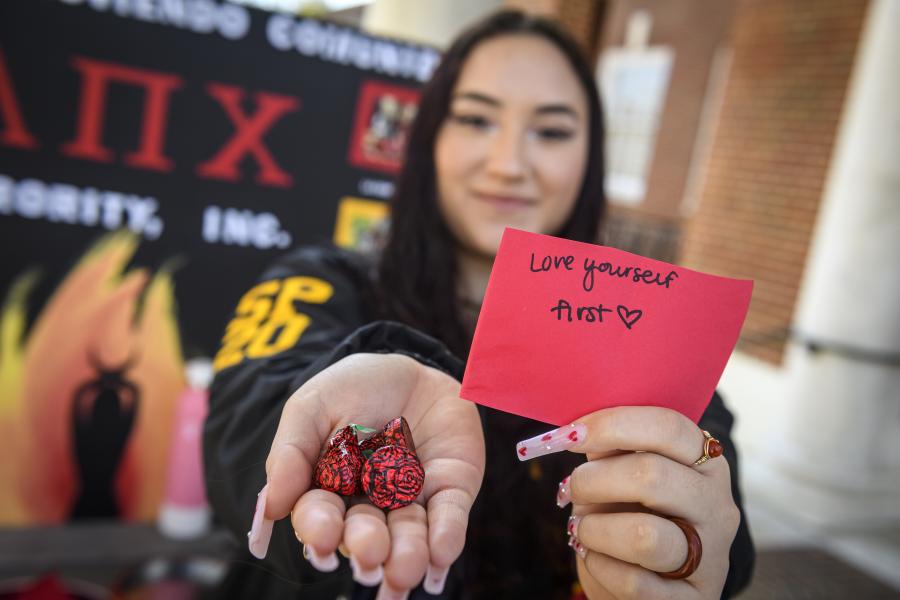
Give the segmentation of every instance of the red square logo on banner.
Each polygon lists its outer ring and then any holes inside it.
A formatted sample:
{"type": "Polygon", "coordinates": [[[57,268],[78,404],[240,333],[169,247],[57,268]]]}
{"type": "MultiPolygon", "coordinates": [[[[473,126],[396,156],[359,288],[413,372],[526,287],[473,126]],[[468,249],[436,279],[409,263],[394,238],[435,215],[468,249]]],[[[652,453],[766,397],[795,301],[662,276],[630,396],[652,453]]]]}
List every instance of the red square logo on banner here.
{"type": "Polygon", "coordinates": [[[377,170],[393,174],[397,172],[401,166],[410,127],[417,111],[420,94],[417,90],[375,81],[366,81],[361,86],[357,101],[356,111],[349,151],[349,162],[353,165],[361,168],[377,170]]]}

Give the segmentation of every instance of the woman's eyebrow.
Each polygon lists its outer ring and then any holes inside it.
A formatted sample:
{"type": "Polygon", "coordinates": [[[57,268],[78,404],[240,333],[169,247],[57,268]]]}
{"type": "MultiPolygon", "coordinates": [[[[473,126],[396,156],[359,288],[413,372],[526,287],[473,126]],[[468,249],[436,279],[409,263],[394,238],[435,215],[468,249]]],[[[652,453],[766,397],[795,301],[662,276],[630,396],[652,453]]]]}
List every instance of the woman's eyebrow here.
{"type": "Polygon", "coordinates": [[[461,92],[453,96],[453,100],[461,100],[466,99],[475,101],[490,105],[491,106],[498,107],[502,104],[501,101],[493,97],[477,92],[461,92]]]}
{"type": "Polygon", "coordinates": [[[545,114],[562,114],[570,116],[574,119],[578,120],[578,115],[574,109],[574,108],[567,104],[548,104],[539,106],[536,110],[536,114],[544,115],[545,114]]]}
{"type": "MultiPolygon", "coordinates": [[[[538,106],[535,110],[535,114],[541,115],[552,114],[558,114],[567,115],[576,120],[580,119],[574,108],[570,105],[565,103],[552,103],[538,106]]],[[[503,105],[502,101],[494,97],[479,92],[469,91],[455,94],[452,98],[453,101],[462,100],[469,100],[474,101],[488,105],[492,107],[499,107],[503,105]]]]}

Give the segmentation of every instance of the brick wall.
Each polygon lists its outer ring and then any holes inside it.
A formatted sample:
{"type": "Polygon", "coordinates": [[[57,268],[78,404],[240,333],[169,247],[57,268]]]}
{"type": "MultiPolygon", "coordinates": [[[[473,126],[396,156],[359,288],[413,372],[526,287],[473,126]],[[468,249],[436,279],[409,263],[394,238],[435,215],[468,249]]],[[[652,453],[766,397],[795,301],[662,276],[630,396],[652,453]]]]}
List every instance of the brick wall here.
{"type": "Polygon", "coordinates": [[[558,21],[582,46],[589,56],[593,56],[598,41],[600,26],[605,6],[607,0],[505,0],[504,6],[543,16],[558,21]]]}
{"type": "Polygon", "coordinates": [[[695,214],[686,220],[679,262],[689,268],[756,280],[750,311],[738,347],[741,351],[779,365],[788,332],[824,185],[864,16],[868,0],[741,0],[735,13],[731,35],[732,61],[695,214]]]}

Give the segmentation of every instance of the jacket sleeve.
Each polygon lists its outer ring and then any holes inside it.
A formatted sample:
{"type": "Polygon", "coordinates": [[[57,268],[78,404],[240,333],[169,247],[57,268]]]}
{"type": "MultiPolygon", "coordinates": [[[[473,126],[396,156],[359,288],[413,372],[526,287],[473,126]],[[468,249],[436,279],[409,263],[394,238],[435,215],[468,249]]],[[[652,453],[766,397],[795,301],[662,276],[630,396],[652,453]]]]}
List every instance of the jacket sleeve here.
{"type": "Polygon", "coordinates": [[[739,484],[739,468],[736,450],[731,434],[734,418],[716,391],[698,425],[722,443],[725,457],[730,466],[732,492],[734,500],[741,513],[741,519],[737,533],[731,547],[729,556],[730,566],[721,598],[731,598],[747,586],[752,576],[755,562],[755,551],[749,530],[739,484]]]}
{"type": "MultiPolygon", "coordinates": [[[[377,321],[368,324],[364,276],[335,251],[309,247],[294,253],[275,264],[240,300],[213,364],[217,372],[210,390],[210,406],[204,432],[204,456],[208,497],[217,518],[243,542],[251,524],[257,494],[265,482],[265,462],[286,399],[312,376],[345,356],[358,352],[399,352],[460,378],[463,365],[436,340],[395,322],[377,321]]],[[[260,566],[297,585],[323,579],[301,556],[301,550],[287,519],[275,525],[267,557],[260,566]]]]}

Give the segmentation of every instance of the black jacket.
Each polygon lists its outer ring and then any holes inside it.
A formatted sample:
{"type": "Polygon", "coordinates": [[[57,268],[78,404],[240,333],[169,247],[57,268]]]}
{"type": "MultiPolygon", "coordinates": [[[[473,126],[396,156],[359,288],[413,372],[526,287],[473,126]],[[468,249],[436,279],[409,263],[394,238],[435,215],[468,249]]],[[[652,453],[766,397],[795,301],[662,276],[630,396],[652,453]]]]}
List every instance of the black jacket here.
{"type": "MultiPolygon", "coordinates": [[[[216,361],[219,369],[211,388],[210,409],[205,428],[204,451],[208,495],[218,520],[237,535],[242,546],[218,595],[233,598],[374,598],[375,590],[354,584],[345,559],[336,573],[317,573],[301,556],[301,550],[287,518],[276,524],[266,560],[258,562],[245,548],[257,494],[265,482],[264,463],[286,399],[317,372],[355,352],[389,352],[406,354],[461,379],[464,365],[437,340],[404,325],[377,319],[369,267],[358,257],[330,248],[310,247],[297,250],[278,261],[243,298],[226,333],[216,361]]],[[[513,452],[516,442],[546,430],[548,425],[479,406],[485,432],[487,464],[484,482],[471,514],[464,553],[451,570],[443,598],[524,598],[569,599],[575,585],[574,554],[566,545],[565,527],[568,512],[555,507],[557,484],[585,459],[573,453],[558,453],[522,465],[513,452]]],[[[722,442],[731,470],[735,502],[741,507],[735,450],[730,435],[733,418],[716,394],[699,424],[722,442]]],[[[730,552],[731,566],[723,597],[732,595],[748,583],[755,555],[746,524],[743,520],[730,552]]],[[[417,589],[410,598],[435,598],[417,589]]]]}

